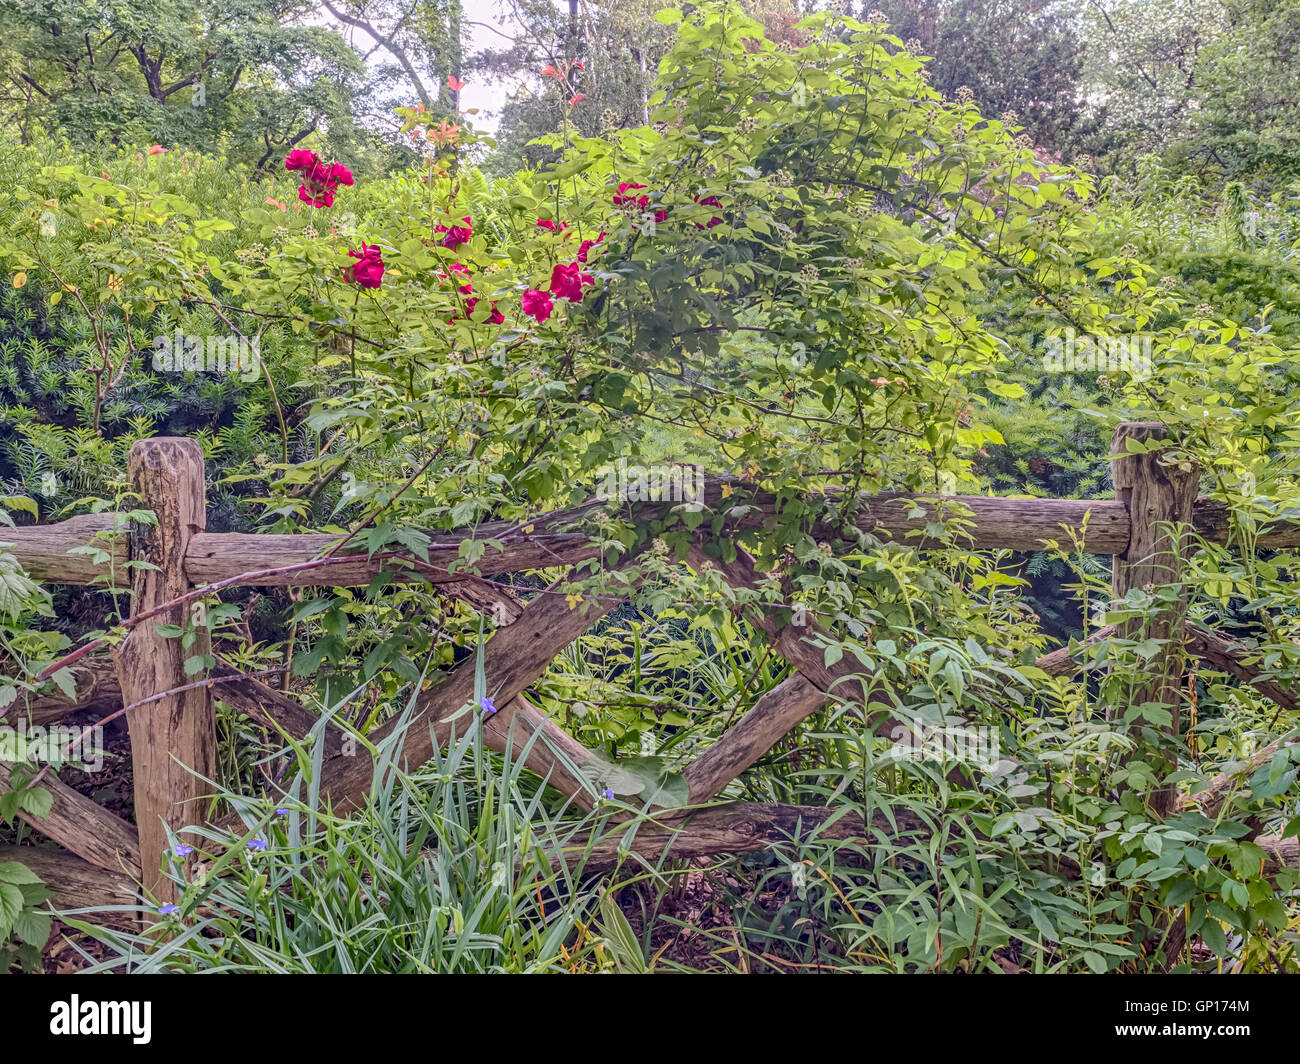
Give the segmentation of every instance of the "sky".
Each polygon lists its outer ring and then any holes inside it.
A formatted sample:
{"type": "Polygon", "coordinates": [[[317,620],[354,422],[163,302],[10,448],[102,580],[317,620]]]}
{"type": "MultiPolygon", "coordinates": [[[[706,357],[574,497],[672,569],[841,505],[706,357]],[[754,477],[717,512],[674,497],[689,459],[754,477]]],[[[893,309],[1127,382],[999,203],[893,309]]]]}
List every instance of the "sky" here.
{"type": "MultiPolygon", "coordinates": [[[[505,14],[506,6],[499,0],[461,0],[465,21],[473,23],[467,42],[469,51],[476,52],[484,48],[508,46],[507,38],[512,38],[518,26],[505,14]]],[[[461,94],[461,104],[464,109],[480,108],[480,114],[471,117],[475,127],[489,133],[495,133],[499,119],[499,112],[513,86],[503,83],[490,83],[481,78],[477,80],[470,78],[461,94]]]]}

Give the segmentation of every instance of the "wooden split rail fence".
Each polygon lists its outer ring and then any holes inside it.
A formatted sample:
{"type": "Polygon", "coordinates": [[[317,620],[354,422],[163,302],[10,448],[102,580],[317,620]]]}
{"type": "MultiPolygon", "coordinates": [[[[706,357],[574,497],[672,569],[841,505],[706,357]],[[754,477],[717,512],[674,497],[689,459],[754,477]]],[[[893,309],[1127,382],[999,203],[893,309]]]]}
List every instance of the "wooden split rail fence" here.
{"type": "MultiPolygon", "coordinates": [[[[588,752],[525,697],[556,655],[617,604],[606,596],[573,610],[560,594],[540,594],[523,605],[490,577],[599,559],[600,548],[572,525],[583,509],[537,517],[527,530],[505,523],[434,536],[426,563],[404,556],[338,552],[339,535],[272,535],[206,532],[203,459],[195,440],[159,437],[136,443],[128,459],[131,486],[158,523],[137,523],[120,536],[122,517],[106,513],[6,531],[7,549],[35,579],[64,584],[112,583],[130,589],[133,624],[106,661],[88,656],[71,665],[77,696],[44,695],[10,707],[0,723],[50,724],[78,709],[128,706],[136,824],[130,824],[50,774],[42,783],[53,795],[47,816],[21,815],[60,847],[0,847],[0,859],[21,858],[47,882],[61,907],[137,904],[143,893],[159,902],[174,901],[174,885],[162,875],[168,829],[177,832],[200,817],[206,790],[202,777],[215,778],[214,696],[295,736],[305,736],[318,719],[296,700],[219,662],[204,685],[184,673],[185,658],[210,650],[205,642],[185,648],[162,627],[184,625],[190,601],[229,586],[345,586],[367,585],[380,573],[423,582],[505,620],[484,650],[486,680],[501,710],[483,721],[484,740],[496,750],[528,748],[527,766],[586,809],[594,803],[589,784],[571,770],[588,752]],[[469,573],[457,570],[462,542],[469,538],[498,540],[469,573]],[[76,549],[99,543],[110,560],[76,549]]],[[[587,868],[613,865],[627,846],[651,860],[762,849],[800,832],[845,839],[925,831],[910,814],[879,815],[873,824],[818,808],[734,802],[707,804],[795,727],[831,700],[862,700],[859,669],[845,660],[826,666],[818,626],[778,628],[769,617],[751,617],[795,670],[685,769],[691,809],[666,812],[638,825],[631,839],[603,837],[587,853],[587,868]]],[[[1179,585],[1194,538],[1227,543],[1230,518],[1224,503],[1196,496],[1198,470],[1162,461],[1159,452],[1126,453],[1125,440],[1163,440],[1164,426],[1142,423],[1120,426],[1112,444],[1116,499],[1078,500],[949,496],[942,501],[969,509],[968,542],[975,549],[1037,550],[1085,526],[1087,551],[1114,555],[1113,590],[1117,598],[1136,586],[1179,585]]],[[[1176,732],[1181,665],[1188,650],[1252,684],[1290,710],[1300,709],[1293,695],[1250,668],[1236,648],[1209,631],[1184,624],[1185,596],[1141,621],[1147,637],[1169,639],[1142,698],[1171,707],[1176,732]]],[[[452,731],[448,718],[473,699],[475,662],[470,659],[418,696],[416,722],[402,734],[398,763],[423,764],[452,731]]],[[[880,536],[918,544],[938,502],[934,495],[882,495],[865,498],[858,526],[880,536]]],[[[321,795],[341,811],[365,800],[375,769],[367,752],[343,757],[343,734],[327,727],[321,795]]],[[[733,563],[714,563],[732,585],[754,587],[762,577],[742,550],[733,563]]],[[[1219,778],[1193,800],[1216,812],[1241,780],[1240,774],[1219,778]]],[[[1269,548],[1300,547],[1300,524],[1263,529],[1255,544],[1269,548]]],[[[1039,659],[1048,673],[1065,674],[1080,667],[1069,648],[1039,659]]],[[[761,498],[731,532],[755,527],[773,512],[777,501],[761,498]]],[[[1260,839],[1280,866],[1296,864],[1294,840],[1260,839]]],[[[1152,799],[1158,813],[1170,812],[1177,797],[1170,791],[1152,799]]],[[[720,504],[723,481],[708,481],[705,504],[720,504]]],[[[368,737],[378,744],[399,726],[391,720],[368,737]]]]}

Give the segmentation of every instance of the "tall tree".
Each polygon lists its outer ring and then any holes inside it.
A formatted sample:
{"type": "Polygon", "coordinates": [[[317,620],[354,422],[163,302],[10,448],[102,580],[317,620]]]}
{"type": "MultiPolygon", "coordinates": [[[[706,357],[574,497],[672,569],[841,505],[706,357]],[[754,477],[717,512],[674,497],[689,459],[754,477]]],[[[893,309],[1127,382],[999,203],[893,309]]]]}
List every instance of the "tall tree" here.
{"type": "Polygon", "coordinates": [[[1226,6],[1228,26],[1204,48],[1199,69],[1199,103],[1190,123],[1187,152],[1222,170],[1229,177],[1275,178],[1288,181],[1300,176],[1300,0],[1229,0],[1226,6]]]}
{"type": "Polygon", "coordinates": [[[335,30],[304,22],[314,8],[305,0],[0,0],[0,120],[17,125],[26,137],[41,128],[56,128],[74,140],[150,141],[206,150],[224,143],[235,154],[262,165],[315,132],[326,130],[340,144],[364,138],[355,127],[356,106],[367,76],[362,61],[335,30]]]}
{"type": "Polygon", "coordinates": [[[1222,0],[1091,0],[1082,8],[1082,30],[1086,43],[1084,73],[1092,106],[1105,109],[1108,122],[1124,134],[1131,155],[1143,150],[1162,150],[1185,138],[1199,101],[1198,74],[1204,50],[1226,26],[1226,11],[1222,0]]]}
{"type": "Polygon", "coordinates": [[[1054,0],[863,0],[860,18],[879,12],[887,17],[890,33],[906,41],[912,50],[934,58],[929,68],[932,86],[951,98],[962,86],[968,89],[983,113],[993,116],[1013,111],[1038,145],[1060,151],[1084,112],[1080,81],[1083,63],[1082,44],[1077,30],[1076,5],[1054,0]]]}
{"type": "MultiPolygon", "coordinates": [[[[502,0],[517,31],[509,47],[485,50],[478,58],[479,67],[490,77],[521,84],[502,109],[496,167],[510,170],[522,159],[534,164],[551,155],[549,149],[527,146],[532,139],[567,127],[584,134],[649,124],[651,97],[660,62],[671,46],[674,34],[654,15],[668,4],[660,0],[565,0],[561,6],[548,0],[502,0]],[[548,66],[559,75],[540,75],[548,66]],[[581,96],[577,105],[567,102],[581,96]]],[[[746,0],[744,10],[765,25],[772,39],[794,44],[793,26],[800,16],[796,0],[746,0]]]]}
{"type": "Polygon", "coordinates": [[[358,31],[371,43],[365,52],[367,61],[382,51],[395,65],[392,72],[402,87],[413,92],[420,103],[428,110],[442,109],[454,114],[457,103],[457,90],[450,86],[448,78],[458,78],[464,73],[463,16],[461,0],[320,0],[324,12],[348,29],[358,31]]]}

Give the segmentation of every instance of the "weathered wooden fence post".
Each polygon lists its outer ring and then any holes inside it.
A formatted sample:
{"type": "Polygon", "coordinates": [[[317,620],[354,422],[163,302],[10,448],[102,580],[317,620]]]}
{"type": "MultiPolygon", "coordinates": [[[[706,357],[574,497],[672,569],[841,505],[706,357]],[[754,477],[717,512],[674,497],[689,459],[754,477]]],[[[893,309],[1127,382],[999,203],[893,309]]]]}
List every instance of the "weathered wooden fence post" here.
{"type": "MultiPolygon", "coordinates": [[[[203,819],[197,799],[211,789],[196,773],[211,779],[214,775],[216,739],[213,704],[209,688],[202,687],[172,694],[132,710],[128,716],[134,776],[134,790],[143,883],[162,903],[176,900],[173,885],[159,874],[167,843],[166,830],[203,819]]],[[[162,437],[138,441],[131,450],[128,465],[131,489],[140,496],[139,506],[155,512],[158,525],[132,525],[130,557],[158,567],[132,569],[132,614],[140,614],[191,590],[183,566],[189,538],[205,529],[204,463],[199,445],[192,439],[162,437]]],[[[135,627],[113,654],[125,706],[195,681],[184,669],[185,659],[210,652],[206,628],[198,628],[198,639],[186,649],[179,638],[167,638],[158,630],[166,624],[184,628],[192,612],[188,606],[178,606],[135,627]]]]}
{"type": "MultiPolygon", "coordinates": [[[[1183,585],[1190,535],[1186,527],[1179,536],[1173,534],[1172,525],[1191,526],[1199,478],[1198,467],[1189,461],[1170,464],[1164,451],[1127,453],[1126,440],[1144,443],[1165,438],[1169,430],[1161,423],[1121,423],[1112,437],[1112,476],[1117,498],[1125,503],[1130,514],[1131,534],[1127,550],[1114,558],[1112,593],[1118,600],[1134,587],[1154,591],[1164,585],[1183,585]]],[[[1180,647],[1187,597],[1185,588],[1181,588],[1175,601],[1162,604],[1146,616],[1121,623],[1117,633],[1121,638],[1170,640],[1170,644],[1149,663],[1154,676],[1132,692],[1133,703],[1154,702],[1166,707],[1172,716],[1169,733],[1176,737],[1181,733],[1181,676],[1183,657],[1180,647]]],[[[1152,807],[1162,818],[1172,811],[1176,798],[1175,787],[1160,788],[1152,798],[1152,807]]]]}

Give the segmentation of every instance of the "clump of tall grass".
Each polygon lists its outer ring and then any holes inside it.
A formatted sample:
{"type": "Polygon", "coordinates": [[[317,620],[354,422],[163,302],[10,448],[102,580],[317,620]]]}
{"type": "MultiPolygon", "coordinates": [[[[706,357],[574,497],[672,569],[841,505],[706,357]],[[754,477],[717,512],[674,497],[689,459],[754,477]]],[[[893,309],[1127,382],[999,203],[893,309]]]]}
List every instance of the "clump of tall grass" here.
{"type": "MultiPolygon", "coordinates": [[[[173,846],[171,876],[182,889],[177,905],[157,910],[167,918],[139,934],[107,929],[64,915],[66,921],[106,945],[111,956],[87,966],[90,972],[450,973],[570,971],[586,967],[597,940],[586,937],[585,926],[598,901],[598,887],[577,863],[557,860],[557,849],[589,832],[597,818],[549,805],[536,781],[525,778],[524,753],[490,756],[477,741],[478,721],[471,719],[466,732],[417,772],[402,772],[392,759],[401,741],[386,745],[377,755],[374,785],[365,806],[344,816],[332,814],[319,799],[320,754],[281,799],[254,802],[227,791],[218,792],[243,817],[243,835],[200,827],[184,833],[195,846],[173,846]]],[[[153,912],[123,906],[120,912],[153,912]]]]}

